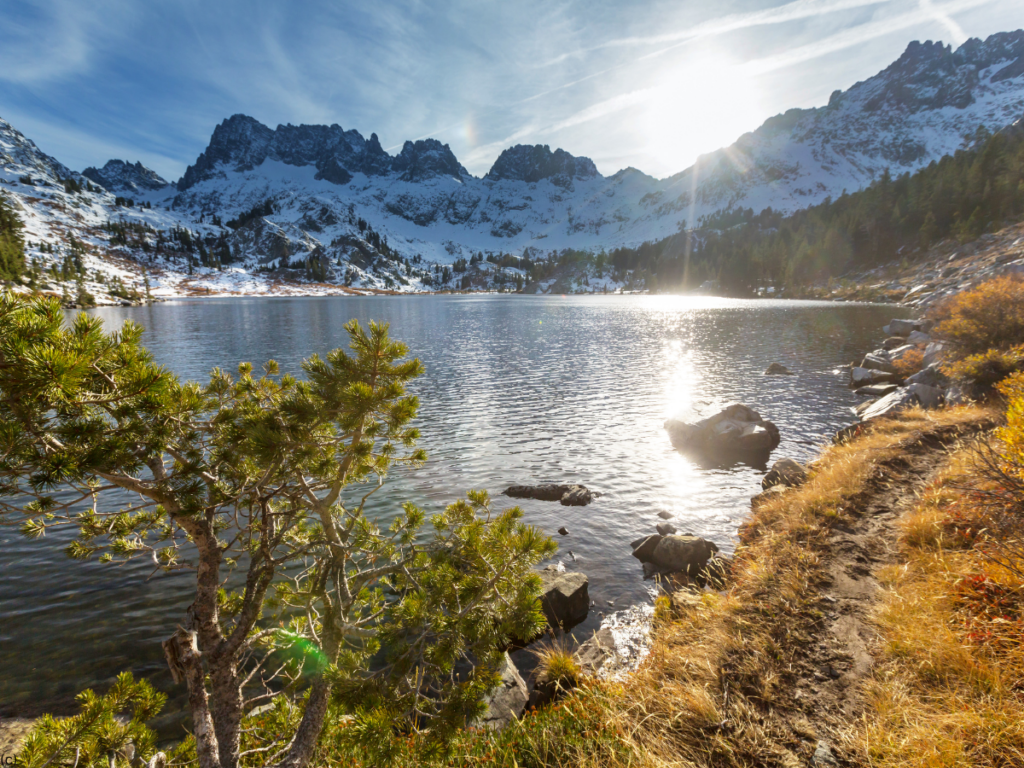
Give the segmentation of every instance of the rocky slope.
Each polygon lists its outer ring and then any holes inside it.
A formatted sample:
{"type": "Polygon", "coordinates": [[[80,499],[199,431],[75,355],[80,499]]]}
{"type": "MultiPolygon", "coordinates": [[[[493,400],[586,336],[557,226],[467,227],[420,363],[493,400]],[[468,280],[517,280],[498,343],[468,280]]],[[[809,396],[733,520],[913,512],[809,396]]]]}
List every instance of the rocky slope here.
{"type": "MultiPolygon", "coordinates": [[[[237,285],[269,284],[297,266],[327,285],[404,290],[457,286],[460,278],[444,266],[479,253],[542,256],[568,248],[596,251],[663,238],[715,211],[732,208],[795,210],[868,185],[888,168],[893,175],[917,169],[957,149],[982,126],[995,131],[1024,114],[1024,30],[970,40],[956,50],[938,43],[912,43],[898,60],[877,75],[831,97],[827,106],[777,115],[729,147],[700,158],[692,168],[660,181],[631,168],[603,177],[590,159],[545,146],[518,145],[505,150],[482,179],[470,175],[447,146],[434,139],[407,142],[397,155],[388,155],[376,138],[337,126],[265,126],[246,115],[235,115],[216,127],[209,145],[174,185],[140,164],[116,160],[78,175],[42,152],[7,123],[0,121],[0,181],[27,221],[33,257],[45,264],[60,256],[70,235],[85,243],[101,262],[107,254],[145,263],[169,292],[202,276],[223,291],[237,285]],[[118,246],[102,225],[123,219],[150,232],[118,246]],[[170,232],[184,229],[190,232],[191,252],[170,232]],[[219,256],[208,259],[194,244],[197,240],[219,256]]],[[[521,276],[511,269],[493,276],[508,285],[521,276]]]]}

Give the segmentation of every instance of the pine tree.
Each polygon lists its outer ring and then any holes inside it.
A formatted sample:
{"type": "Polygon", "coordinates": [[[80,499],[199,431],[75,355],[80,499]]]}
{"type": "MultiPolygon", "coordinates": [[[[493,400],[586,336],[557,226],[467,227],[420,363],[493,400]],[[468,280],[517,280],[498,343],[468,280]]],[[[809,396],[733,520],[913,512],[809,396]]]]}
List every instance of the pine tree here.
{"type": "Polygon", "coordinates": [[[21,233],[23,225],[6,198],[0,194],[0,280],[13,280],[18,278],[23,272],[25,268],[24,241],[21,233]]]}
{"type": "MultiPolygon", "coordinates": [[[[66,551],[71,557],[117,563],[145,558],[163,570],[194,570],[195,598],[164,649],[174,679],[188,689],[199,768],[237,768],[247,679],[272,652],[279,651],[293,680],[308,681],[301,715],[280,735],[281,766],[301,768],[309,762],[332,699],[354,714],[353,731],[370,744],[391,744],[397,727],[429,727],[430,738],[442,744],[462,724],[481,715],[484,695],[496,686],[508,639],[534,636],[544,625],[534,564],[555,552],[555,543],[522,522],[519,508],[492,513],[486,492],[471,493],[432,518],[429,535],[422,531],[425,513],[407,503],[384,531],[366,513],[364,504],[395,466],[418,466],[425,458],[411,424],[419,403],[405,388],[423,369],[382,325],[346,324],[351,347],[303,362],[303,380],[280,372],[272,360],[257,377],[249,363],[240,364],[236,376],[214,369],[208,383],[182,382],[157,364],[139,342],[143,329],[130,321],[108,334],[98,318],[81,314],[68,326],[58,301],[0,294],[0,523],[20,522],[24,535],[38,537],[57,524],[78,531],[66,551]],[[113,512],[103,499],[120,488],[138,500],[113,512]],[[225,590],[234,569],[243,569],[242,589],[225,590]],[[370,664],[381,647],[390,649],[384,666],[370,664]],[[468,670],[457,683],[451,676],[457,666],[468,670]]],[[[272,681],[261,693],[275,695],[272,681]]]]}

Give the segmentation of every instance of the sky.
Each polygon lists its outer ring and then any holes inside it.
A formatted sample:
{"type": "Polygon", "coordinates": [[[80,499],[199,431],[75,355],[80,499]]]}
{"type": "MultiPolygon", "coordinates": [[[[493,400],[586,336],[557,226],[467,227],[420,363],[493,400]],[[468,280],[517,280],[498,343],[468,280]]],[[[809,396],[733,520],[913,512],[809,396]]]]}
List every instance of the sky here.
{"type": "Polygon", "coordinates": [[[780,111],[825,105],[831,93],[874,75],[898,57],[912,40],[940,40],[956,47],[968,39],[1024,27],[1024,0],[629,0],[518,0],[514,2],[399,0],[287,0],[0,0],[0,116],[75,171],[115,158],[142,162],[173,182],[206,146],[216,124],[239,111],[268,124],[336,124],[378,136],[387,151],[397,153],[405,141],[432,137],[448,144],[468,171],[483,176],[503,149],[516,144],[545,144],[592,158],[606,176],[630,165],[659,178],[684,170],[701,154],[726,146],[780,111]]]}

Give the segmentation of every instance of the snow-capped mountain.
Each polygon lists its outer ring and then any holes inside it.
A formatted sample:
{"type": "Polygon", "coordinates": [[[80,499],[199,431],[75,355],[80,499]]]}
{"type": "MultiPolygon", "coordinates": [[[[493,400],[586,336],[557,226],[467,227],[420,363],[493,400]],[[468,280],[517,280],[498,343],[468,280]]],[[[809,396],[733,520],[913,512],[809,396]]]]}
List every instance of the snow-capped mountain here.
{"type": "Polygon", "coordinates": [[[171,184],[154,171],[144,166],[139,161],[133,164],[120,160],[109,160],[101,169],[91,167],[84,170],[81,174],[110,192],[129,194],[158,191],[169,187],[171,184]]]}
{"type": "MultiPolygon", "coordinates": [[[[384,151],[377,138],[337,126],[266,126],[246,115],[231,116],[215,128],[211,142],[174,185],[141,165],[116,160],[76,175],[0,120],[0,180],[29,220],[29,242],[59,243],[69,232],[103,250],[102,224],[121,219],[164,232],[185,229],[218,259],[202,257],[202,264],[231,264],[236,271],[264,274],[300,264],[329,282],[410,290],[447,283],[440,266],[481,252],[537,255],[572,247],[594,251],[664,238],[716,211],[731,208],[794,210],[867,186],[887,169],[894,175],[916,170],[960,148],[982,127],[996,131],[1024,115],[1024,30],[969,40],[956,50],[937,42],[911,43],[899,59],[874,77],[832,94],[826,107],[787,111],[672,177],[658,180],[631,167],[603,177],[590,159],[545,146],[518,145],[505,150],[482,179],[468,173],[447,145],[433,139],[406,143],[396,156],[384,151]]],[[[185,257],[174,246],[154,247],[165,273],[182,273],[185,257]]],[[[200,258],[187,257],[188,269],[201,273],[200,258]]],[[[122,242],[113,252],[139,255],[122,242]]]]}

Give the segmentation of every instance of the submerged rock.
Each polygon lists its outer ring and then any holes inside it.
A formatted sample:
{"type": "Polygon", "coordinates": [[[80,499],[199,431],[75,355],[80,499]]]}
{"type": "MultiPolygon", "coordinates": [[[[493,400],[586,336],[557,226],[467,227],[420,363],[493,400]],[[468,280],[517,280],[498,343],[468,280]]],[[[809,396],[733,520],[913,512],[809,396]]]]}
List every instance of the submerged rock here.
{"type": "Polygon", "coordinates": [[[670,523],[664,522],[666,523],[660,523],[656,525],[656,529],[660,535],[664,536],[673,534],[677,532],[676,527],[670,523]]]}
{"type": "Polygon", "coordinates": [[[792,371],[785,366],[776,362],[772,362],[765,371],[763,375],[794,375],[792,371]]]}
{"type": "Polygon", "coordinates": [[[526,485],[511,485],[502,494],[514,498],[526,498],[544,501],[557,501],[566,506],[585,506],[601,494],[589,490],[585,486],[577,484],[545,484],[536,486],[526,485]]]}
{"type": "Polygon", "coordinates": [[[786,458],[776,461],[761,482],[762,488],[766,490],[771,487],[776,486],[796,487],[806,482],[807,478],[807,472],[805,467],[794,460],[786,458]]]}
{"type": "Polygon", "coordinates": [[[762,418],[759,413],[744,405],[734,404],[712,417],[690,424],[675,420],[666,420],[665,427],[673,444],[678,450],[717,454],[749,454],[768,453],[779,445],[780,439],[779,431],[775,424],[762,418]]]}

